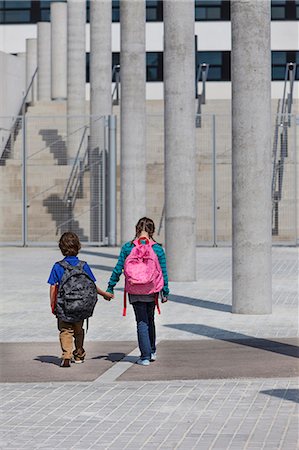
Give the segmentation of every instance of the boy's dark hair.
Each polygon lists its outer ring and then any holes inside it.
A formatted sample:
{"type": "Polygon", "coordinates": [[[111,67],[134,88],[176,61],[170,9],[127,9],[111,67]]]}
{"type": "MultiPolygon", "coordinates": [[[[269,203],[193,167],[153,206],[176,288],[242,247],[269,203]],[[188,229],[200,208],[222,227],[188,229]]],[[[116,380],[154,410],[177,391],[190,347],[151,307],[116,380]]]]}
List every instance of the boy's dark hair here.
{"type": "Polygon", "coordinates": [[[81,245],[78,237],[75,233],[71,232],[64,232],[59,241],[59,247],[61,251],[64,256],[77,256],[78,253],[81,248],[81,245]]]}

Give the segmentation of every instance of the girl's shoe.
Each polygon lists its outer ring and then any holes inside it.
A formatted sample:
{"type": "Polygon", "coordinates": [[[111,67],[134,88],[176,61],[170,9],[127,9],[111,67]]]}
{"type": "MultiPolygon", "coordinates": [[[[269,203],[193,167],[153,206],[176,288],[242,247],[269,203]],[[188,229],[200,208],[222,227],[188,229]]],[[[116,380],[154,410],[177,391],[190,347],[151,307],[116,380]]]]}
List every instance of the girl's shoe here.
{"type": "Polygon", "coordinates": [[[151,356],[150,361],[156,361],[157,357],[157,356],[156,352],[152,353],[151,356]]]}
{"type": "Polygon", "coordinates": [[[136,362],[136,364],[145,366],[149,366],[150,365],[150,361],[147,359],[138,359],[136,362]]]}

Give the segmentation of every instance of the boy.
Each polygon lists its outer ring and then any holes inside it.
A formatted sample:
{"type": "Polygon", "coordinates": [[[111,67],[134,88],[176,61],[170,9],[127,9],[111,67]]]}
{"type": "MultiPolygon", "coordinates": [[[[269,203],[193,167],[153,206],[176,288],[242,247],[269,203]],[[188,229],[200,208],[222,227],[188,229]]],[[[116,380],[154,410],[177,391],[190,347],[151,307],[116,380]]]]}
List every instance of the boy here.
{"type": "MultiPolygon", "coordinates": [[[[79,281],[80,274],[84,270],[83,278],[90,290],[87,295],[88,296],[91,291],[90,300],[93,295],[96,302],[96,292],[108,300],[113,299],[113,294],[103,291],[94,284],[96,280],[88,264],[80,261],[77,256],[81,247],[78,236],[72,232],[66,232],[61,237],[59,243],[59,247],[62,253],[66,257],[61,261],[55,263],[51,271],[48,281],[50,285],[50,301],[53,314],[55,314],[58,320],[58,325],[60,341],[62,352],[62,358],[61,367],[70,367],[70,362],[73,356],[75,363],[83,363],[86,354],[83,347],[84,339],[84,332],[83,325],[84,319],[78,321],[78,315],[81,316],[81,311],[77,309],[82,307],[82,315],[87,314],[88,317],[92,315],[94,303],[89,312],[84,311],[84,302],[80,304],[81,300],[77,298],[70,303],[70,307],[65,305],[61,293],[58,294],[58,302],[57,299],[57,288],[58,292],[64,274],[67,269],[69,274],[73,266],[78,266],[76,273],[79,281]],[[72,352],[74,338],[75,350],[72,352]]],[[[80,285],[76,286],[73,284],[75,289],[80,289],[80,285]]],[[[72,283],[77,283],[74,275],[72,283]]],[[[63,282],[64,284],[67,277],[64,277],[63,282]]]]}

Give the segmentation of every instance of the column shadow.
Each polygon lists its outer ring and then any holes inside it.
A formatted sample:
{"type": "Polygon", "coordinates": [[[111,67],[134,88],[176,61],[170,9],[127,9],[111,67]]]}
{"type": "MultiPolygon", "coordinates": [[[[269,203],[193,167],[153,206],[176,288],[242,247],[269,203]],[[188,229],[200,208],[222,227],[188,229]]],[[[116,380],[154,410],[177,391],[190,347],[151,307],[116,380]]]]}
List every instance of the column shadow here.
{"type": "Polygon", "coordinates": [[[272,389],[268,390],[260,391],[260,393],[280,398],[284,400],[293,401],[291,402],[299,403],[299,389],[272,389]]]}
{"type": "Polygon", "coordinates": [[[199,335],[215,339],[221,340],[246,346],[276,353],[296,358],[299,358],[299,346],[263,338],[256,338],[240,333],[232,332],[227,330],[200,324],[182,324],[171,324],[163,325],[166,327],[188,332],[199,335]]]}
{"type": "Polygon", "coordinates": [[[169,301],[177,303],[186,304],[202,308],[221,311],[227,312],[231,312],[232,308],[231,305],[220,303],[214,302],[209,300],[205,300],[197,298],[194,298],[183,296],[178,295],[170,294],[169,299],[169,301]]]}

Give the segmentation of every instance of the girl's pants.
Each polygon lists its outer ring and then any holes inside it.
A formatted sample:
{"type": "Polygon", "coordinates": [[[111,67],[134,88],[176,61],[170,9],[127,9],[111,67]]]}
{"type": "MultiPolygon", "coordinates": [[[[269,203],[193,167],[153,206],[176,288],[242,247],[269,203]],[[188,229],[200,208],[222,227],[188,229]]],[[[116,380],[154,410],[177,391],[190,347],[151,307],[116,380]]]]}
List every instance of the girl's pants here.
{"type": "Polygon", "coordinates": [[[141,359],[150,359],[152,353],[156,352],[156,347],[155,343],[156,339],[155,326],[154,318],[155,306],[155,302],[142,302],[139,301],[132,303],[134,309],[137,325],[138,342],[141,353],[141,359]]]}
{"type": "Polygon", "coordinates": [[[59,336],[62,352],[62,359],[71,359],[73,354],[73,339],[75,346],[75,352],[80,355],[84,354],[83,344],[84,342],[84,336],[83,321],[73,323],[65,322],[58,318],[58,328],[60,332],[59,336]]]}

